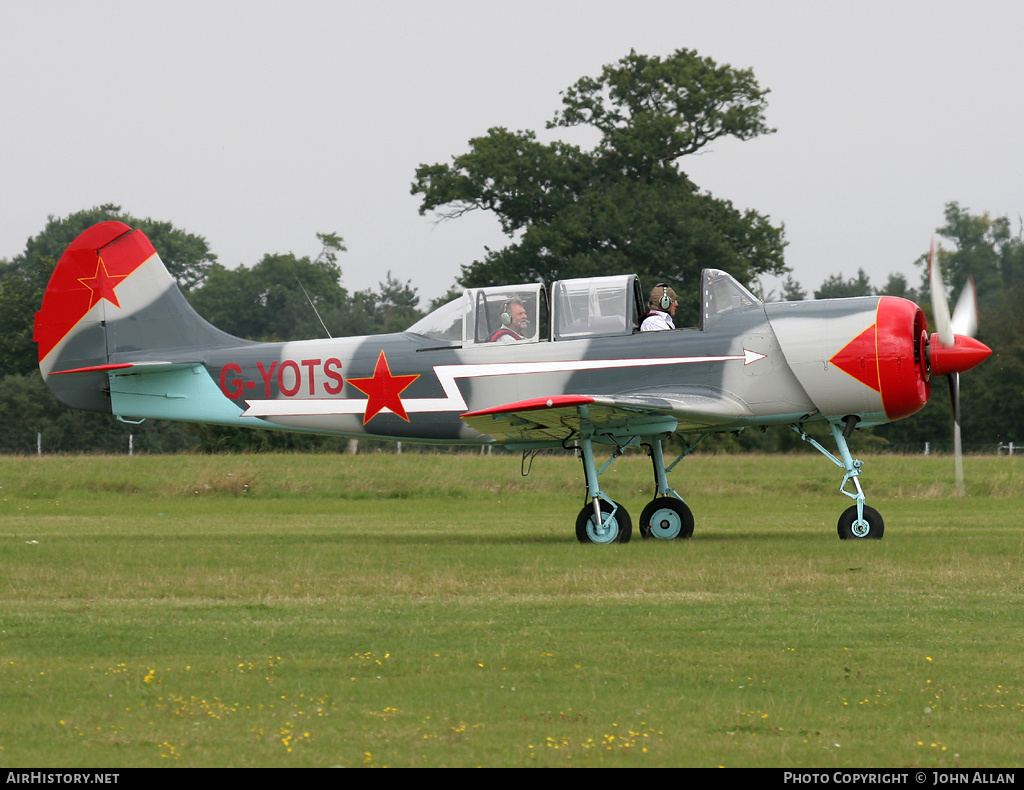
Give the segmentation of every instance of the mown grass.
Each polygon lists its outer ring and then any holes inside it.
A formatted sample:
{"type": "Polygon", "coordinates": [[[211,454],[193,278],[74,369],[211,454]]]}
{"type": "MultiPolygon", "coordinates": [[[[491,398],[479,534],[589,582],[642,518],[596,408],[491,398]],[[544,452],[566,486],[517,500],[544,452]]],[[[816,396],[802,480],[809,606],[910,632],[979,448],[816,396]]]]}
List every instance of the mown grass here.
{"type": "MultiPolygon", "coordinates": [[[[1022,468],[1017,458],[968,458],[968,497],[954,498],[949,458],[865,458],[864,487],[887,521],[883,541],[838,541],[834,523],[849,500],[836,494],[841,476],[823,458],[694,456],[671,476],[697,515],[694,540],[581,547],[571,531],[583,489],[579,463],[568,457],[540,457],[529,477],[520,477],[518,457],[407,455],[0,458],[0,766],[203,766],[1019,766],[1024,741],[1022,468]]],[[[637,517],[650,492],[650,466],[645,458],[627,456],[601,477],[606,488],[637,517]]]]}

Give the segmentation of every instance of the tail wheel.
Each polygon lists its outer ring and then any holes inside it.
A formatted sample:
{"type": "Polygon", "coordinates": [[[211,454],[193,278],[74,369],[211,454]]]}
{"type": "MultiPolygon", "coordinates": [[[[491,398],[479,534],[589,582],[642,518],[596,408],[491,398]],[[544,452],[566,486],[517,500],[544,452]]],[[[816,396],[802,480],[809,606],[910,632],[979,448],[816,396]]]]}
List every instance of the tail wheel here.
{"type": "Polygon", "coordinates": [[[839,538],[843,540],[854,539],[882,539],[884,532],[884,522],[878,511],[868,506],[863,506],[863,523],[857,523],[857,505],[848,508],[840,517],[837,528],[839,538]]]}
{"type": "Polygon", "coordinates": [[[576,535],[579,542],[584,543],[627,543],[632,537],[632,524],[630,516],[624,507],[618,503],[610,504],[601,498],[599,502],[605,524],[597,525],[592,503],[588,502],[580,512],[576,521],[576,535]],[[610,518],[605,514],[610,514],[614,508],[614,517],[610,518]]]}
{"type": "Polygon", "coordinates": [[[640,534],[644,539],[651,538],[664,540],[679,539],[685,539],[691,537],[694,529],[694,518],[690,509],[685,503],[678,499],[671,497],[659,497],[650,502],[644,509],[641,515],[639,525],[640,534]]]}

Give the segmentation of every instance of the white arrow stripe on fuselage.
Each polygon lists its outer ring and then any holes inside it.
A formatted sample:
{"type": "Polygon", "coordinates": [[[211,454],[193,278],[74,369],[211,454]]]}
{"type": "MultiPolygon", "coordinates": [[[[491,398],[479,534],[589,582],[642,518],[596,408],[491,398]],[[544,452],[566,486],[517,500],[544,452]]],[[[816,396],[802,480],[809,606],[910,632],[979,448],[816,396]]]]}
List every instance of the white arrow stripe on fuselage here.
{"type": "MultiPolygon", "coordinates": [[[[739,355],[705,356],[665,358],[624,359],[467,364],[434,366],[433,370],[445,394],[443,398],[401,398],[407,413],[444,412],[465,412],[468,406],[457,384],[457,379],[564,372],[568,373],[592,370],[733,361],[743,361],[745,366],[768,356],[746,349],[739,355]]],[[[297,398],[278,398],[266,400],[251,400],[243,416],[254,417],[315,416],[364,414],[367,402],[365,398],[333,398],[329,399],[297,398]]],[[[390,409],[384,408],[380,413],[391,413],[390,409]]]]}

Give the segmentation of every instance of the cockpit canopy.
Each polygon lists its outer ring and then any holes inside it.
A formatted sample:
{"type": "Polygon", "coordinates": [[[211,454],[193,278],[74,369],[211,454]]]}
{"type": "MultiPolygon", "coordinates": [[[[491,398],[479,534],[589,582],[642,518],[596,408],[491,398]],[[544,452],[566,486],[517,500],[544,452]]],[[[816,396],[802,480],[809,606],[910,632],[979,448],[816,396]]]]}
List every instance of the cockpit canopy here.
{"type": "Polygon", "coordinates": [[[702,330],[707,328],[723,315],[730,312],[754,307],[763,308],[762,302],[730,275],[723,271],[715,269],[703,269],[702,273],[701,296],[702,305],[700,326],[702,330]]]}
{"type": "Polygon", "coordinates": [[[646,301],[642,293],[638,277],[632,274],[617,276],[598,277],[559,281],[552,286],[555,315],[553,339],[558,340],[631,334],[639,328],[639,324],[646,311],[644,307],[646,301]]]}
{"type": "MultiPolygon", "coordinates": [[[[539,283],[466,289],[462,296],[438,308],[410,327],[408,331],[440,341],[466,346],[489,343],[493,334],[505,323],[510,304],[520,301],[526,310],[529,322],[522,342],[557,341],[627,335],[636,332],[647,311],[646,299],[636,274],[555,281],[549,292],[539,283]]],[[[705,328],[726,312],[762,305],[760,301],[728,274],[719,270],[704,269],[701,279],[702,308],[700,329],[705,328]]]]}

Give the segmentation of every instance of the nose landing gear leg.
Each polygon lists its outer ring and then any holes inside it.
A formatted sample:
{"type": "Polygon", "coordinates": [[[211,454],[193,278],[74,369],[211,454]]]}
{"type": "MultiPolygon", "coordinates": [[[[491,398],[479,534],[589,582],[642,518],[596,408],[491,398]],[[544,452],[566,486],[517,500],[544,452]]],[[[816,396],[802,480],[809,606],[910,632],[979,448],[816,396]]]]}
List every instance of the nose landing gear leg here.
{"type": "Polygon", "coordinates": [[[797,423],[790,426],[807,442],[845,471],[839,492],[855,500],[856,504],[849,507],[841,516],[837,525],[837,531],[840,539],[881,539],[884,533],[884,522],[877,510],[865,504],[865,495],[859,481],[862,463],[859,459],[853,459],[849,450],[847,440],[855,425],[857,418],[847,417],[844,424],[833,421],[829,423],[840,457],[838,458],[826,449],[818,442],[806,434],[797,423]],[[855,491],[847,491],[847,484],[852,482],[855,491]]]}

